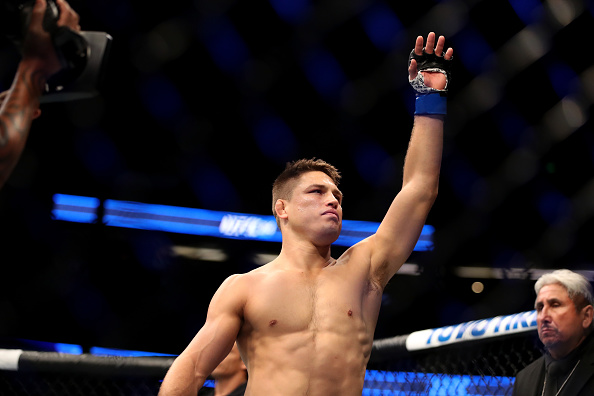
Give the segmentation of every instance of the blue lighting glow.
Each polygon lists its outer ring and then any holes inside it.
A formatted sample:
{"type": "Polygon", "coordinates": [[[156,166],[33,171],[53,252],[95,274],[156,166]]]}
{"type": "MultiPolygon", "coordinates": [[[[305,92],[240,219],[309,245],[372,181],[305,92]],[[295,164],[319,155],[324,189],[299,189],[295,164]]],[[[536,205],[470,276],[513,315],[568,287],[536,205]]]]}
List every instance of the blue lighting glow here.
{"type": "Polygon", "coordinates": [[[455,44],[456,48],[456,54],[467,69],[477,75],[480,75],[484,68],[484,62],[493,52],[491,48],[479,31],[469,26],[467,26],[461,34],[456,35],[455,44]]]}
{"type": "Polygon", "coordinates": [[[510,4],[518,16],[526,25],[530,25],[538,21],[539,16],[542,12],[543,4],[538,0],[509,0],[510,4]]]}
{"type": "Polygon", "coordinates": [[[514,377],[475,376],[465,375],[430,375],[426,373],[398,372],[367,370],[362,396],[389,396],[435,395],[486,396],[499,396],[508,395],[513,387],[514,377]]]}
{"type": "Polygon", "coordinates": [[[274,116],[267,116],[258,120],[253,129],[254,136],[260,149],[264,155],[280,163],[285,163],[295,156],[298,143],[291,129],[280,117],[274,116]]]}
{"type": "Polygon", "coordinates": [[[361,14],[361,21],[368,37],[375,47],[386,52],[392,50],[397,42],[401,42],[404,35],[402,24],[395,14],[387,5],[382,2],[374,2],[366,11],[361,14]]]}
{"type": "Polygon", "coordinates": [[[234,74],[239,73],[245,62],[250,56],[249,51],[241,36],[230,21],[222,16],[209,18],[199,25],[201,29],[200,34],[212,57],[219,67],[229,73],[234,74]]]}
{"type": "Polygon", "coordinates": [[[183,102],[179,92],[174,84],[170,80],[163,76],[157,75],[144,79],[140,87],[141,97],[145,106],[155,118],[161,121],[168,121],[173,119],[179,115],[180,110],[183,106],[183,102]]]}
{"type": "Polygon", "coordinates": [[[55,346],[55,351],[59,353],[74,354],[78,355],[83,353],[83,349],[82,346],[73,344],[56,343],[55,346]]]}
{"type": "Polygon", "coordinates": [[[297,23],[301,21],[307,14],[310,7],[310,3],[309,0],[270,0],[270,4],[276,11],[277,15],[287,22],[292,23],[297,23]]]}
{"type": "Polygon", "coordinates": [[[111,138],[105,133],[99,129],[91,128],[76,136],[76,151],[78,156],[90,172],[99,180],[112,180],[118,172],[120,172],[123,166],[123,161],[117,146],[111,138]]]}
{"type": "Polygon", "coordinates": [[[558,96],[562,98],[574,93],[573,91],[580,86],[574,83],[578,80],[578,77],[574,71],[566,64],[559,62],[557,62],[550,65],[547,69],[551,83],[558,96]]]}
{"type": "MultiPolygon", "coordinates": [[[[108,226],[159,231],[234,239],[258,240],[272,242],[281,242],[281,234],[273,215],[257,215],[218,211],[125,201],[112,200],[108,199],[103,202],[104,212],[102,223],[108,226]]],[[[92,201],[85,197],[74,197],[57,194],[53,201],[61,203],[55,205],[53,212],[55,220],[72,221],[78,221],[80,211],[99,208],[99,201],[94,197],[92,201]],[[94,203],[91,208],[89,202],[94,203]],[[69,201],[70,205],[64,203],[69,201]]],[[[376,222],[349,220],[343,220],[342,232],[334,245],[350,246],[374,234],[380,224],[376,222]]],[[[433,249],[433,239],[434,227],[426,224],[415,247],[415,251],[425,251],[433,249]]]]}
{"type": "Polygon", "coordinates": [[[187,234],[221,237],[235,239],[258,239],[272,241],[280,241],[280,234],[277,230],[276,222],[273,216],[259,216],[228,212],[221,212],[199,209],[161,205],[111,200],[105,200],[105,205],[104,223],[109,226],[162,231],[187,234]]]}
{"type": "Polygon", "coordinates": [[[303,67],[308,79],[317,91],[321,95],[329,99],[336,99],[340,94],[340,92],[346,81],[346,78],[339,63],[332,54],[323,49],[319,48],[315,50],[309,51],[303,60],[303,67]]]}
{"type": "Polygon", "coordinates": [[[164,357],[176,357],[177,355],[168,354],[142,351],[126,350],[110,348],[96,347],[91,347],[89,351],[91,354],[99,356],[111,356],[134,357],[161,356],[164,357]]]}
{"type": "Polygon", "coordinates": [[[233,208],[239,205],[237,194],[234,186],[227,177],[224,172],[212,163],[208,162],[204,162],[198,167],[194,171],[191,177],[191,184],[193,190],[202,203],[210,207],[217,208],[233,208]],[[209,189],[204,187],[209,185],[209,189]]]}
{"type": "Polygon", "coordinates": [[[73,222],[92,223],[97,220],[97,209],[100,205],[100,201],[98,198],[60,194],[55,194],[53,197],[54,206],[52,212],[53,219],[73,222]]]}
{"type": "Polygon", "coordinates": [[[478,181],[480,181],[480,177],[467,160],[461,155],[457,158],[454,158],[448,165],[444,172],[448,178],[457,196],[466,203],[471,201],[473,188],[478,181]]]}
{"type": "Polygon", "coordinates": [[[385,168],[385,164],[390,161],[390,157],[383,147],[375,141],[367,141],[365,142],[360,142],[355,151],[356,164],[359,173],[366,181],[375,186],[379,186],[382,182],[383,177],[385,172],[382,172],[382,168],[385,168]]]}
{"type": "Polygon", "coordinates": [[[565,196],[557,191],[552,190],[541,193],[537,200],[537,208],[542,218],[550,224],[555,223],[560,218],[567,216],[571,211],[571,204],[565,196]]]}
{"type": "Polygon", "coordinates": [[[506,142],[510,147],[515,147],[522,144],[522,140],[526,138],[527,133],[529,127],[527,122],[522,115],[521,115],[514,109],[502,103],[493,111],[495,115],[492,120],[498,124],[500,133],[506,142]]]}
{"type": "Polygon", "coordinates": [[[18,339],[19,343],[23,345],[26,349],[49,352],[55,352],[67,354],[79,355],[83,353],[83,349],[81,345],[74,344],[58,343],[25,339],[18,339]]]}

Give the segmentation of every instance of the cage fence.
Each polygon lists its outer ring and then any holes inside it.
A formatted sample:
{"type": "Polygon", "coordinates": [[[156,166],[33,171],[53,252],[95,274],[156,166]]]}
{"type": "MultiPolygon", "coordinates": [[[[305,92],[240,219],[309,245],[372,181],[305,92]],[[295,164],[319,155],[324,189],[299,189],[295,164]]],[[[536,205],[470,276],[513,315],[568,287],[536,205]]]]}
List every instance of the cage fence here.
{"type": "MultiPolygon", "coordinates": [[[[430,329],[388,339],[375,340],[365,378],[362,396],[447,396],[451,395],[484,396],[503,396],[512,394],[514,379],[517,372],[542,355],[542,346],[536,334],[535,312],[528,312],[459,324],[437,329],[430,329]]],[[[0,395],[29,396],[61,395],[68,396],[146,396],[157,395],[162,380],[175,357],[171,356],[114,356],[85,353],[78,354],[14,349],[0,349],[0,395]]],[[[213,382],[209,380],[207,386],[213,387],[213,382]]]]}

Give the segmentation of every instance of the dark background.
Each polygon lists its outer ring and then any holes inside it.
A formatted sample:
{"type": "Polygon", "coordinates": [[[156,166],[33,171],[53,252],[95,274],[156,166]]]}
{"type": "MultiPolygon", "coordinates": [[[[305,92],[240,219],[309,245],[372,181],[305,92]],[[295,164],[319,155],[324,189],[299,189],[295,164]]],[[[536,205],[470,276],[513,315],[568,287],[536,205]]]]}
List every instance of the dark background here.
{"type": "MultiPolygon", "coordinates": [[[[482,1],[316,1],[204,1],[73,0],[69,3],[80,13],[83,30],[107,32],[114,38],[99,97],[75,102],[44,104],[15,173],[0,193],[0,336],[179,354],[204,321],[208,301],[223,278],[255,268],[254,253],[278,253],[280,244],[229,240],[56,221],[51,219],[52,195],[58,193],[245,213],[270,215],[272,182],[287,161],[305,157],[323,158],[342,170],[345,219],[379,222],[401,184],[403,160],[411,129],[414,94],[407,82],[407,59],[416,37],[432,31],[445,35],[455,54],[439,197],[426,223],[436,226],[433,252],[415,252],[408,261],[419,266],[419,275],[397,274],[387,289],[375,338],[383,338],[441,326],[532,309],[534,279],[544,270],[559,268],[593,271],[594,143],[591,114],[594,95],[594,73],[591,43],[594,2],[482,1]],[[218,248],[228,254],[225,261],[198,260],[173,254],[176,246],[218,248]],[[484,286],[483,293],[473,293],[470,285],[479,280],[484,286]]],[[[9,88],[19,54],[5,41],[0,49],[0,89],[9,88]]]]}

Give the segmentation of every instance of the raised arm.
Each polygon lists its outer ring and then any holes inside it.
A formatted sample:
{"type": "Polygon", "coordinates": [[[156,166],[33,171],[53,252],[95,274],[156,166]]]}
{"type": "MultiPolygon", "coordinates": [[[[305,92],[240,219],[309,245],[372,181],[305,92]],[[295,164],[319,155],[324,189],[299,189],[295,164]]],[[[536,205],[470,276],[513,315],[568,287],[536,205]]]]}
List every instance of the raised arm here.
{"type": "MultiPolygon", "coordinates": [[[[15,166],[24,148],[33,119],[39,115],[39,99],[42,94],[47,79],[62,68],[56,55],[49,34],[41,27],[46,7],[46,0],[36,0],[31,16],[30,23],[23,43],[22,56],[10,89],[0,94],[0,189],[4,184],[15,166]]],[[[80,31],[78,14],[63,0],[55,0],[60,12],[60,16],[57,25],[66,26],[76,31],[80,31]]]]}
{"type": "Polygon", "coordinates": [[[445,91],[447,87],[447,70],[439,71],[452,59],[453,51],[450,47],[444,54],[445,37],[441,36],[437,41],[434,33],[429,33],[425,48],[421,35],[417,38],[409,66],[409,80],[417,92],[414,122],[410,140],[405,160],[402,189],[396,196],[376,233],[371,239],[371,275],[383,288],[411,254],[419,237],[429,212],[437,196],[443,141],[443,128],[445,113],[445,91]]]}
{"type": "Polygon", "coordinates": [[[186,348],[176,359],[166,374],[159,392],[158,396],[175,396],[188,395],[195,396],[204,383],[206,379],[217,366],[230,352],[241,328],[244,304],[241,275],[234,275],[226,279],[212,298],[208,311],[207,318],[203,326],[186,348]]]}

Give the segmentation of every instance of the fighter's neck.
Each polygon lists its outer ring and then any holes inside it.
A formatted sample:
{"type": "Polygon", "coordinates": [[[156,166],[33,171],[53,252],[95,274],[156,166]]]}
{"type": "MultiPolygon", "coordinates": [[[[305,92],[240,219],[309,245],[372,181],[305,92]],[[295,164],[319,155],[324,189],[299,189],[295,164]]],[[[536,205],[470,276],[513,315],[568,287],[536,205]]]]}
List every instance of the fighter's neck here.
{"type": "Polygon", "coordinates": [[[284,242],[280,253],[278,259],[279,264],[286,268],[292,268],[304,270],[312,270],[324,268],[334,263],[335,261],[331,256],[330,246],[322,247],[318,247],[304,242],[298,243],[286,243],[284,242]]]}

